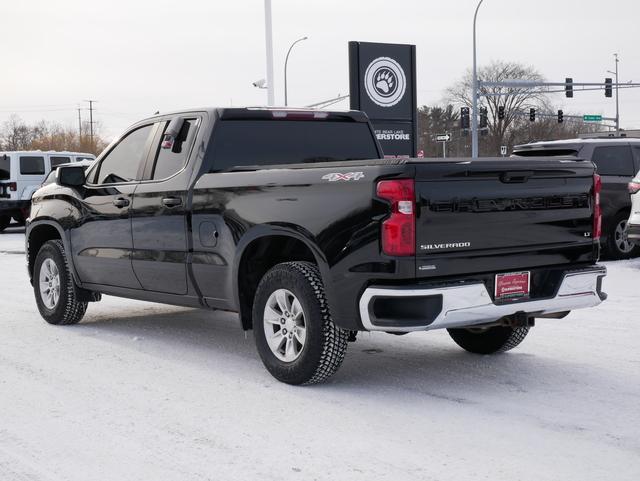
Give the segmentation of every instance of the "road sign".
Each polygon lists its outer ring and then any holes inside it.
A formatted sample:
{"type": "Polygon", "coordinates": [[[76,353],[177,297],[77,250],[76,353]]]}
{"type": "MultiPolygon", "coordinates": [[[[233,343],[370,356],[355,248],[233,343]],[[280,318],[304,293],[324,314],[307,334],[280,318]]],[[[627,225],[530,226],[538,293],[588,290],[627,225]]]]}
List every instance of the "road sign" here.
{"type": "Polygon", "coordinates": [[[447,133],[448,134],[440,134],[436,135],[436,141],[441,142],[449,142],[451,139],[451,135],[447,133]]]}
{"type": "Polygon", "coordinates": [[[583,115],[583,121],[588,122],[598,122],[602,121],[602,115],[583,115]]]}
{"type": "Polygon", "coordinates": [[[506,156],[507,154],[507,146],[503,145],[502,147],[501,145],[501,154],[502,156],[506,156]]]}

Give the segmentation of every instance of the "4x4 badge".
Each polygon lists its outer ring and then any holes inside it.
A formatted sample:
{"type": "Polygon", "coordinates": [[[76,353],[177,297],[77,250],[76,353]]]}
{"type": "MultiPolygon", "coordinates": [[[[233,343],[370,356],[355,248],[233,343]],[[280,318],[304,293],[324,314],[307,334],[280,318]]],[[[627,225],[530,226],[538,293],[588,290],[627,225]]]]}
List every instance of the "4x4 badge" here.
{"type": "Polygon", "coordinates": [[[327,174],[322,177],[323,180],[328,180],[329,182],[342,181],[352,181],[350,180],[356,181],[364,178],[364,172],[349,172],[347,173],[331,173],[327,174]]]}

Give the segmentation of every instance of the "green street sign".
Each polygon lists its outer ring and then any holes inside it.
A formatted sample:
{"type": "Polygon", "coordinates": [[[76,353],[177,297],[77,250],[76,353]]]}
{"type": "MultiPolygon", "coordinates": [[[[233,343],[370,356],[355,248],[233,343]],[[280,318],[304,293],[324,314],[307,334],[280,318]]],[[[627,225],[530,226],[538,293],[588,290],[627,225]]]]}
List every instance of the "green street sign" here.
{"type": "Polygon", "coordinates": [[[588,122],[598,122],[602,121],[602,115],[583,115],[583,121],[588,122]]]}

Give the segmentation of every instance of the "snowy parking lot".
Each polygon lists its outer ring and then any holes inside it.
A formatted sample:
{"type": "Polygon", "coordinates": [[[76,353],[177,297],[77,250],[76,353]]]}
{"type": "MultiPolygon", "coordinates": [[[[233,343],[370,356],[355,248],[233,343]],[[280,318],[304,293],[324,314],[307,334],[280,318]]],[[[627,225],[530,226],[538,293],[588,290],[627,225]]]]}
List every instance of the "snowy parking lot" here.
{"type": "Polygon", "coordinates": [[[604,285],[610,299],[597,308],[575,312],[564,320],[540,320],[520,347],[502,356],[476,356],[459,349],[444,331],[406,335],[363,334],[350,346],[342,368],[328,383],[311,387],[290,387],[274,380],[261,365],[250,331],[245,337],[233,314],[194,310],[108,297],[90,307],[82,324],[64,327],[49,326],[39,317],[25,268],[23,229],[13,228],[0,235],[0,295],[3,317],[0,327],[0,479],[4,481],[115,480],[411,480],[639,480],[640,471],[640,259],[606,263],[609,273],[604,285]]]}

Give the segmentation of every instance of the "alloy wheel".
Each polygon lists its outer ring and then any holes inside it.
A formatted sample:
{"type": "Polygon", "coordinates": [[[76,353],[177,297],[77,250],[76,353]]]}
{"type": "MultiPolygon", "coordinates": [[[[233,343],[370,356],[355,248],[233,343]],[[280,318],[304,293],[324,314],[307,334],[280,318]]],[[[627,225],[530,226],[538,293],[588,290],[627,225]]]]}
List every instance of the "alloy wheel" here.
{"type": "Polygon", "coordinates": [[[263,322],[266,340],[271,352],[280,360],[286,362],[293,362],[300,356],[305,346],[306,338],[306,328],[304,311],[300,302],[292,292],[286,289],[278,289],[269,296],[264,309],[263,322]]]}
{"type": "Polygon", "coordinates": [[[47,257],[41,265],[39,277],[40,295],[44,305],[48,309],[53,310],[56,306],[60,297],[60,274],[56,263],[51,259],[47,257]]]}
{"type": "Polygon", "coordinates": [[[621,220],[616,227],[614,235],[615,235],[615,242],[616,246],[621,253],[626,254],[630,253],[633,250],[634,246],[628,239],[627,232],[627,220],[621,220]]]}

